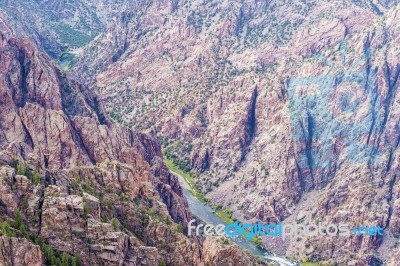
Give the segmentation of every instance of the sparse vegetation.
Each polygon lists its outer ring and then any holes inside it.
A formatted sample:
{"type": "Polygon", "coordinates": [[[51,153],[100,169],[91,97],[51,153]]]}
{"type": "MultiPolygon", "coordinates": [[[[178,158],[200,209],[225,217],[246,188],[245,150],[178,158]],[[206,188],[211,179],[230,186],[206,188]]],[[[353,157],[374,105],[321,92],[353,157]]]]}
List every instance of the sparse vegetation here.
{"type": "Polygon", "coordinates": [[[216,208],[215,213],[216,215],[226,223],[228,224],[233,223],[234,223],[234,220],[232,219],[232,215],[227,214],[222,208],[216,208]]]}
{"type": "Polygon", "coordinates": [[[9,237],[15,237],[15,233],[11,230],[10,223],[9,225],[8,221],[4,221],[1,226],[1,233],[6,236],[9,237]]]}
{"type": "Polygon", "coordinates": [[[22,175],[27,177],[30,178],[31,176],[31,172],[27,164],[21,164],[19,161],[17,164],[17,173],[18,175],[22,175]]]}
{"type": "Polygon", "coordinates": [[[180,169],[185,172],[189,172],[191,171],[190,160],[187,156],[191,152],[193,148],[193,144],[190,142],[185,143],[180,141],[176,141],[173,143],[168,142],[166,139],[162,139],[162,143],[165,148],[164,148],[163,152],[167,159],[171,160],[174,164],[176,166],[180,169]]]}
{"type": "Polygon", "coordinates": [[[167,264],[165,260],[166,259],[161,259],[158,265],[161,266],[167,266],[167,264]]]}
{"type": "Polygon", "coordinates": [[[64,52],[60,57],[59,62],[60,68],[62,68],[64,70],[71,70],[76,62],[77,60],[76,55],[72,54],[73,53],[64,52]]]}
{"type": "Polygon", "coordinates": [[[10,225],[9,221],[4,221],[1,225],[1,234],[8,237],[15,237],[24,238],[35,244],[39,245],[39,246],[45,257],[45,265],[64,266],[83,266],[82,261],[79,255],[73,256],[69,254],[64,252],[62,253],[58,251],[53,249],[50,245],[46,244],[42,237],[34,233],[28,231],[21,214],[18,209],[14,214],[13,220],[10,225]]]}
{"type": "Polygon", "coordinates": [[[190,188],[190,192],[197,198],[201,201],[204,202],[209,202],[209,201],[197,188],[194,181],[193,180],[193,175],[188,174],[190,173],[185,172],[177,167],[171,160],[165,159],[165,162],[170,171],[171,171],[183,177],[188,184],[190,188]]]}
{"type": "Polygon", "coordinates": [[[95,36],[90,36],[82,32],[72,28],[70,25],[60,22],[53,24],[53,28],[57,33],[59,37],[61,42],[68,45],[70,47],[80,47],[90,42],[94,37],[95,36]]]}
{"type": "Polygon", "coordinates": [[[83,202],[83,217],[86,221],[88,218],[89,212],[87,203],[85,202],[83,202]]]}
{"type": "Polygon", "coordinates": [[[229,240],[225,237],[222,238],[222,243],[226,245],[230,244],[229,243],[229,240]]]}
{"type": "Polygon", "coordinates": [[[322,264],[314,262],[301,262],[300,265],[303,266],[324,266],[322,264]]]}
{"type": "Polygon", "coordinates": [[[177,232],[182,233],[183,233],[183,226],[180,224],[178,224],[177,227],[177,232]]]}
{"type": "Polygon", "coordinates": [[[119,223],[117,219],[116,218],[112,218],[111,221],[111,223],[115,231],[118,231],[119,229],[119,223]]]}
{"type": "Polygon", "coordinates": [[[83,191],[84,191],[89,194],[93,193],[92,192],[92,190],[91,185],[89,181],[86,181],[86,182],[82,184],[82,187],[83,191]]]}
{"type": "Polygon", "coordinates": [[[39,185],[41,181],[41,176],[40,174],[36,169],[33,174],[32,183],[37,186],[38,185],[39,185]]]}

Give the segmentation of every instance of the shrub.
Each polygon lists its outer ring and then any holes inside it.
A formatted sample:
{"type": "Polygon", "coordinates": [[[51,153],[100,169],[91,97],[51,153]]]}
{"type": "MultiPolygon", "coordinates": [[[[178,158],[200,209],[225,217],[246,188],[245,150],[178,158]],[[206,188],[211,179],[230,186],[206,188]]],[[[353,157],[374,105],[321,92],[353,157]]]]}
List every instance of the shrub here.
{"type": "Polygon", "coordinates": [[[80,256],[78,255],[76,255],[73,260],[73,265],[76,266],[82,266],[82,262],[80,256]]]}
{"type": "Polygon", "coordinates": [[[62,261],[62,265],[65,266],[63,265],[68,266],[69,264],[69,257],[70,257],[67,253],[63,252],[61,260],[62,261]]]}
{"type": "Polygon", "coordinates": [[[112,201],[110,200],[111,199],[105,198],[103,202],[107,209],[111,210],[112,208],[112,201]]]}
{"type": "Polygon", "coordinates": [[[37,186],[38,185],[39,185],[41,181],[41,177],[38,171],[36,169],[33,174],[33,178],[32,180],[33,184],[37,186]]]}
{"type": "Polygon", "coordinates": [[[82,189],[87,193],[91,194],[92,190],[91,186],[89,182],[90,181],[86,181],[83,185],[82,183],[82,189]]]}
{"type": "Polygon", "coordinates": [[[15,229],[15,231],[19,232],[18,236],[23,237],[28,240],[38,245],[43,253],[45,257],[46,265],[67,266],[71,265],[74,266],[82,266],[82,262],[79,255],[73,257],[67,253],[61,253],[54,250],[50,245],[46,244],[41,236],[34,233],[28,232],[28,230],[24,223],[21,213],[17,209],[13,217],[14,221],[10,225],[7,221],[3,222],[1,226],[1,230],[2,234],[8,237],[15,237],[16,235],[14,231],[11,228],[15,229]]]}
{"type": "Polygon", "coordinates": [[[14,228],[19,229],[23,226],[23,219],[21,214],[19,210],[17,209],[14,214],[14,218],[12,219],[14,219],[13,226],[14,228]]]}
{"type": "Polygon", "coordinates": [[[177,227],[177,232],[182,233],[183,233],[183,226],[180,224],[178,224],[177,227]]]}
{"type": "Polygon", "coordinates": [[[119,229],[119,223],[117,219],[116,218],[112,218],[111,221],[111,223],[115,231],[118,231],[119,229]]]}
{"type": "Polygon", "coordinates": [[[128,195],[124,194],[126,193],[121,193],[120,196],[120,200],[124,202],[128,201],[129,199],[128,195]]]}
{"type": "Polygon", "coordinates": [[[88,219],[89,211],[88,212],[88,207],[86,202],[84,202],[83,205],[83,217],[86,221],[88,219]]]}
{"type": "Polygon", "coordinates": [[[70,187],[74,190],[78,188],[78,182],[74,179],[70,181],[70,187]]]}
{"type": "Polygon", "coordinates": [[[25,164],[21,164],[19,161],[17,164],[17,173],[18,175],[22,175],[28,177],[32,176],[31,175],[29,167],[25,164]]]}
{"type": "Polygon", "coordinates": [[[8,237],[15,237],[15,233],[11,230],[10,224],[6,221],[4,221],[1,226],[1,230],[2,234],[8,237]]]}

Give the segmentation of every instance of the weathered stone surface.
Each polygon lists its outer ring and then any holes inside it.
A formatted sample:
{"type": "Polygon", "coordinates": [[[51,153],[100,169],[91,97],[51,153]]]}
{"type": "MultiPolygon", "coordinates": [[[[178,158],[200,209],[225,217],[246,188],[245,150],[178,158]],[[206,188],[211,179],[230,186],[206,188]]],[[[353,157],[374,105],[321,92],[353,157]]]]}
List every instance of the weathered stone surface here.
{"type": "MultiPolygon", "coordinates": [[[[317,238],[310,240],[297,237],[270,247],[274,250],[301,259],[359,265],[374,264],[379,259],[395,265],[398,257],[399,207],[399,100],[399,9],[397,1],[193,1],[96,1],[86,1],[107,29],[83,50],[71,74],[100,93],[98,98],[56,70],[47,57],[38,53],[28,39],[14,37],[7,22],[2,20],[0,69],[1,103],[0,159],[9,163],[16,155],[35,166],[53,171],[48,180],[66,194],[46,200],[57,202],[70,193],[69,180],[82,180],[109,197],[115,209],[107,213],[100,200],[100,219],[117,217],[134,233],[145,232],[147,237],[137,250],[149,255],[149,264],[164,257],[170,262],[172,257],[153,256],[153,248],[143,247],[159,236],[172,238],[173,234],[164,226],[155,224],[146,229],[136,214],[145,206],[144,212],[157,211],[163,219],[171,217],[185,227],[190,215],[177,180],[163,167],[160,148],[154,137],[137,133],[112,123],[106,118],[99,102],[103,102],[114,119],[133,127],[158,133],[179,158],[188,159],[193,170],[199,172],[197,183],[212,203],[228,207],[243,221],[255,222],[302,221],[306,223],[347,223],[355,227],[362,224],[383,226],[388,235],[384,237],[317,238]],[[132,211],[119,200],[124,198],[140,200],[140,206],[132,211]],[[67,168],[71,169],[63,175],[57,171],[67,168]],[[120,219],[121,212],[129,218],[120,219]]],[[[50,10],[77,30],[80,24],[71,18],[78,14],[87,14],[80,0],[73,7],[52,1],[25,4],[3,1],[20,13],[28,8],[50,10]]],[[[17,196],[9,187],[1,188],[10,213],[19,205],[26,187],[25,179],[20,179],[17,196]]],[[[49,26],[41,27],[31,26],[38,30],[40,37],[50,42],[53,50],[61,50],[64,46],[52,36],[49,26]]],[[[41,192],[39,188],[29,199],[39,202],[41,192]]],[[[93,206],[89,208],[91,218],[99,219],[98,213],[93,206]]],[[[56,203],[60,212],[70,215],[63,204],[56,203]]],[[[100,29],[94,19],[89,24],[91,29],[100,29]]],[[[177,265],[186,260],[174,253],[177,265]]],[[[128,249],[130,262],[138,258],[128,249]]],[[[32,11],[39,21],[43,21],[42,15],[32,11]]],[[[23,28],[17,25],[14,31],[21,33],[23,28]]],[[[189,263],[198,263],[199,254],[189,263]]],[[[80,190],[75,190],[77,198],[82,197],[80,190]]],[[[32,37],[41,46],[40,38],[32,37]]]]}
{"type": "Polygon", "coordinates": [[[203,244],[203,248],[204,260],[206,264],[215,265],[251,265],[255,264],[264,265],[268,265],[261,262],[262,261],[256,259],[250,255],[242,252],[239,247],[228,243],[225,243],[222,238],[207,237],[203,244]]]}
{"type": "Polygon", "coordinates": [[[0,236],[0,265],[10,265],[33,266],[39,266],[43,265],[43,256],[39,246],[34,245],[25,239],[21,239],[12,237],[8,237],[0,236]]]}
{"type": "Polygon", "coordinates": [[[391,237],[399,230],[397,204],[399,196],[399,115],[397,111],[399,103],[399,57],[397,49],[399,42],[399,7],[396,1],[381,2],[321,1],[244,1],[240,2],[222,1],[193,1],[178,6],[178,12],[172,12],[168,7],[150,4],[142,14],[134,6],[111,23],[108,30],[86,48],[75,69],[82,80],[98,86],[101,98],[110,112],[117,114],[114,118],[133,126],[156,132],[163,137],[170,149],[175,150],[178,158],[189,158],[192,169],[199,173],[198,185],[214,203],[232,209],[236,217],[249,222],[294,221],[298,217],[327,224],[343,222],[355,227],[361,224],[380,225],[389,233],[390,248],[381,253],[374,252],[387,240],[381,238],[351,237],[344,239],[317,238],[310,242],[290,240],[285,249],[276,250],[302,259],[306,256],[316,261],[334,260],[340,263],[373,263],[375,258],[393,260],[397,241],[391,237]],[[167,21],[159,20],[160,13],[169,14],[167,21]],[[310,202],[309,206],[300,205],[302,201],[310,202]],[[79,75],[86,69],[89,76],[79,75]]]}
{"type": "MultiPolygon", "coordinates": [[[[192,218],[177,179],[169,173],[163,162],[161,149],[155,137],[136,132],[110,122],[96,96],[57,68],[49,57],[38,48],[39,44],[32,41],[31,36],[15,21],[10,22],[10,17],[0,10],[0,217],[1,222],[8,221],[12,230],[1,234],[15,234],[18,238],[0,237],[1,265],[39,265],[51,263],[32,242],[37,241],[53,250],[53,258],[56,251],[74,256],[79,255],[84,265],[158,265],[165,262],[169,265],[203,265],[202,245],[199,239],[186,237],[178,228],[179,223],[185,228],[188,221],[192,218]]],[[[56,12],[62,12],[64,6],[54,6],[56,12]]]]}

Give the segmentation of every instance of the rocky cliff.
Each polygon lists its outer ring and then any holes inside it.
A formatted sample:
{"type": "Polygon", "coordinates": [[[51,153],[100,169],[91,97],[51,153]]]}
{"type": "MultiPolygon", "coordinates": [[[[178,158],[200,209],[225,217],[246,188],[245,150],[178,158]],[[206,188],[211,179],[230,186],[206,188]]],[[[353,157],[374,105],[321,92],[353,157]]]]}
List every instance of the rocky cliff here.
{"type": "MultiPolygon", "coordinates": [[[[184,235],[188,221],[192,218],[177,178],[169,173],[162,160],[161,147],[154,137],[136,132],[115,124],[108,119],[96,95],[58,69],[50,57],[38,47],[40,40],[39,35],[33,35],[11,17],[0,11],[0,209],[1,234],[0,243],[0,265],[203,265],[216,265],[207,254],[216,251],[212,243],[220,241],[216,239],[207,240],[203,245],[203,239],[189,238],[184,235]]],[[[229,245],[221,248],[231,250],[244,262],[259,263],[256,258],[246,254],[236,246],[229,245]]],[[[229,261],[229,251],[217,257],[229,261]]]]}
{"type": "MultiPolygon", "coordinates": [[[[78,73],[86,72],[85,82],[98,85],[101,99],[113,119],[132,127],[158,132],[169,155],[183,168],[198,172],[197,184],[212,202],[233,210],[235,215],[243,220],[268,222],[287,221],[320,222],[325,224],[342,222],[357,226],[362,224],[379,225],[385,228],[386,237],[368,237],[293,239],[284,244],[283,253],[304,260],[335,262],[346,264],[372,265],[382,261],[394,265],[398,257],[398,235],[399,161],[398,88],[399,70],[397,17],[399,10],[397,1],[172,1],[156,1],[151,4],[128,8],[109,26],[108,30],[87,46],[75,68],[78,73]]],[[[282,251],[282,247],[271,244],[270,248],[282,251]]]]}
{"type": "MultiPolygon", "coordinates": [[[[197,184],[212,202],[233,210],[234,215],[244,221],[323,223],[347,223],[352,226],[379,225],[385,229],[385,237],[354,236],[347,238],[296,238],[273,244],[268,237],[264,242],[269,248],[300,259],[347,265],[375,265],[382,262],[394,266],[399,258],[399,150],[400,134],[398,106],[399,102],[399,28],[397,24],[399,13],[398,1],[300,1],[295,0],[285,1],[169,1],[152,1],[109,1],[87,2],[103,27],[95,39],[77,53],[78,59],[71,74],[82,84],[99,93],[98,99],[80,89],[82,97],[75,97],[76,91],[68,92],[74,85],[60,74],[58,80],[63,80],[61,108],[69,119],[57,134],[65,139],[62,143],[49,141],[53,156],[41,147],[38,162],[48,168],[70,167],[81,161],[92,164],[113,158],[124,164],[132,164],[131,149],[142,156],[147,163],[161,165],[159,149],[147,149],[156,146],[151,138],[139,134],[140,144],[134,141],[139,135],[109,123],[104,112],[114,120],[131,127],[157,133],[163,144],[167,155],[183,169],[197,173],[197,184]],[[105,111],[100,108],[99,102],[104,103],[105,111]],[[112,145],[106,141],[112,136],[112,145]]],[[[166,174],[166,169],[149,166],[152,173],[161,180],[156,186],[171,215],[181,221],[186,217],[185,208],[170,204],[176,193],[176,180],[166,174]],[[173,190],[175,194],[163,194],[165,190],[173,190]]],[[[38,150],[40,140],[27,136],[25,128],[45,128],[46,120],[36,124],[36,119],[22,113],[15,116],[25,122],[16,135],[8,138],[24,143],[9,147],[16,151],[38,150]]],[[[34,5],[62,15],[63,21],[75,29],[81,30],[71,14],[86,14],[79,0],[73,7],[49,1],[37,1],[34,5]]],[[[29,105],[29,94],[19,92],[12,96],[19,109],[29,105]]],[[[19,10],[27,10],[22,1],[2,1],[19,10]]],[[[63,51],[63,41],[56,38],[51,44],[52,50],[63,51]]],[[[53,35],[39,33],[38,45],[53,35]]],[[[209,260],[218,261],[218,257],[208,253],[209,260]]],[[[6,12],[16,15],[13,7],[6,12]]]]}

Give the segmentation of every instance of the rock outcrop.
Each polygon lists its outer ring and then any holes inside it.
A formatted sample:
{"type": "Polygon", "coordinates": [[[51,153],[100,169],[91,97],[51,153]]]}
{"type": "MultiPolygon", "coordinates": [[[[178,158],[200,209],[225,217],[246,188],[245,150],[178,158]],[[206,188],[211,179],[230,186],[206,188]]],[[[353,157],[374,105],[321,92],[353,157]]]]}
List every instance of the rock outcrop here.
{"type": "Polygon", "coordinates": [[[10,237],[12,238],[1,236],[0,239],[0,249],[1,247],[0,264],[3,265],[24,265],[41,266],[43,260],[42,253],[38,245],[34,245],[25,239],[10,237]]]}
{"type": "Polygon", "coordinates": [[[229,244],[225,238],[225,241],[221,238],[215,241],[215,239],[207,238],[203,244],[203,253],[205,263],[211,265],[255,265],[253,264],[268,265],[265,263],[263,263],[261,259],[255,260],[253,256],[245,253],[236,246],[229,244]]]}
{"type": "Polygon", "coordinates": [[[399,60],[397,51],[399,30],[396,25],[399,9],[397,1],[378,2],[364,1],[268,1],[213,1],[209,2],[193,1],[188,4],[178,4],[178,12],[172,13],[169,7],[152,4],[139,14],[137,7],[127,10],[113,22],[108,31],[86,47],[75,68],[78,74],[87,69],[90,76],[81,78],[86,82],[99,86],[99,92],[108,112],[117,120],[134,127],[158,132],[168,152],[174,155],[180,165],[190,165],[198,174],[197,184],[212,202],[233,210],[235,216],[246,221],[278,222],[294,220],[300,212],[307,213],[304,222],[320,222],[326,224],[343,222],[355,227],[364,224],[384,227],[389,236],[371,238],[354,236],[342,239],[316,238],[312,240],[292,239],[284,252],[303,260],[361,264],[395,260],[398,241],[393,232],[398,232],[396,201],[399,197],[399,151],[398,98],[399,60]],[[310,202],[308,207],[301,202],[310,202]]]}
{"type": "Polygon", "coordinates": [[[0,193],[1,248],[0,264],[5,265],[168,265],[204,265],[202,254],[202,240],[185,236],[186,224],[192,217],[176,177],[170,174],[163,162],[161,148],[154,137],[133,131],[113,123],[109,120],[96,96],[57,68],[48,55],[44,53],[24,30],[22,26],[14,27],[7,15],[0,12],[0,193]]]}
{"type": "MultiPolygon", "coordinates": [[[[185,222],[190,215],[185,207],[177,181],[162,165],[161,153],[153,137],[132,132],[109,122],[101,106],[101,102],[112,119],[126,125],[158,134],[168,152],[184,168],[198,173],[197,184],[212,202],[233,210],[234,215],[244,221],[255,222],[301,221],[305,223],[347,223],[352,226],[371,225],[384,227],[385,237],[352,236],[347,238],[294,238],[284,242],[284,248],[273,243],[269,248],[303,260],[359,265],[383,263],[395,265],[399,258],[399,138],[399,36],[399,1],[252,1],[156,1],[99,1],[98,6],[89,5],[106,29],[80,51],[72,72],[79,85],[55,70],[56,75],[46,76],[53,68],[49,63],[37,61],[28,47],[25,52],[19,51],[21,40],[7,41],[1,67],[7,73],[4,85],[11,96],[0,95],[4,108],[0,143],[9,153],[3,156],[10,159],[16,154],[43,169],[54,170],[115,161],[134,168],[132,176],[145,176],[142,180],[154,184],[138,195],[154,194],[163,202],[174,222],[185,222]],[[80,83],[94,90],[98,87],[99,97],[92,96],[80,83]],[[31,71],[33,65],[40,65],[50,71],[31,71]],[[33,79],[40,87],[32,89],[33,79]]],[[[63,21],[79,30],[67,5],[57,4],[53,1],[40,1],[41,8],[63,15],[63,21]]],[[[48,38],[54,51],[61,51],[64,45],[49,33],[33,39],[41,46],[48,38]]],[[[132,187],[131,196],[136,196],[138,188],[122,179],[123,186],[116,182],[106,183],[118,192],[126,185],[132,187]]],[[[18,6],[17,12],[8,7],[7,12],[15,15],[25,8],[21,1],[6,1],[9,7],[18,6]]],[[[86,14],[77,0],[76,13],[86,14]]],[[[14,194],[3,199],[13,206],[14,194]]],[[[103,179],[95,174],[101,192],[103,179]]],[[[154,254],[154,250],[144,248],[140,251],[154,254]]],[[[47,33],[55,30],[46,26],[47,33]]],[[[54,180],[49,174],[46,180],[54,180]]]]}

